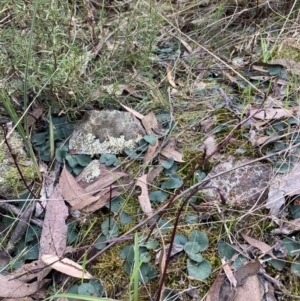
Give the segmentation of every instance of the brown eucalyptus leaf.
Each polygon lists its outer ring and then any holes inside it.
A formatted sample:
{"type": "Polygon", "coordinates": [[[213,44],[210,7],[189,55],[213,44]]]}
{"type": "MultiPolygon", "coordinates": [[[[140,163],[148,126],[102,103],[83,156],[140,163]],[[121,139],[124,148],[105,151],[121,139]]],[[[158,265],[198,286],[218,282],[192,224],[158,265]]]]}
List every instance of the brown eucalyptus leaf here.
{"type": "Polygon", "coordinates": [[[45,265],[44,264],[41,260],[37,260],[30,263],[24,264],[18,269],[12,272],[11,275],[12,276],[16,277],[19,280],[23,282],[26,282],[31,281],[38,276],[38,273],[42,272],[43,269],[45,265]]]}
{"type": "Polygon", "coordinates": [[[124,108],[129,112],[131,113],[136,117],[141,120],[141,119],[145,118],[143,117],[145,116],[132,109],[120,103],[120,105],[124,108]]]}
{"type": "Polygon", "coordinates": [[[247,300],[256,301],[261,301],[263,300],[264,292],[257,275],[251,275],[253,276],[249,276],[243,285],[238,287],[235,296],[233,300],[236,301],[243,301],[247,300]]]}
{"type": "Polygon", "coordinates": [[[32,283],[25,283],[17,279],[13,279],[10,275],[5,276],[0,274],[0,297],[3,298],[23,298],[27,296],[29,296],[35,293],[48,281],[45,280],[41,281],[36,281],[32,283]]]}
{"type": "Polygon", "coordinates": [[[234,273],[234,275],[237,281],[237,287],[240,286],[242,286],[246,281],[248,277],[256,275],[259,272],[261,264],[258,258],[256,258],[254,262],[250,262],[245,265],[239,269],[234,273]]]}
{"type": "Polygon", "coordinates": [[[161,150],[160,154],[167,158],[172,157],[173,157],[174,161],[179,162],[184,162],[182,154],[176,150],[174,148],[171,144],[168,144],[166,147],[161,150]]]}
{"type": "Polygon", "coordinates": [[[272,247],[265,243],[261,241],[257,240],[242,233],[242,235],[245,241],[249,243],[252,246],[259,249],[261,251],[265,254],[271,255],[270,256],[274,259],[276,259],[272,252],[272,247]]]}
{"type": "Polygon", "coordinates": [[[162,172],[164,168],[161,166],[156,166],[158,167],[154,167],[150,168],[150,169],[147,175],[147,183],[151,184],[158,175],[162,172]]]}
{"type": "Polygon", "coordinates": [[[153,129],[159,129],[160,126],[159,123],[158,123],[154,113],[152,112],[150,112],[150,113],[143,117],[141,121],[143,126],[144,127],[146,132],[148,135],[153,133],[153,129]]]}
{"type": "Polygon", "coordinates": [[[206,297],[206,301],[224,301],[224,299],[219,299],[221,288],[225,280],[225,275],[219,274],[218,275],[213,284],[210,288],[208,293],[206,297]]]}
{"type": "MultiPolygon", "coordinates": [[[[57,185],[54,190],[47,203],[46,211],[40,240],[39,259],[45,254],[56,254],[59,256],[63,255],[66,247],[67,239],[67,233],[68,229],[65,221],[68,216],[68,208],[65,203],[62,197],[61,190],[59,185],[57,185]]],[[[48,274],[49,270],[45,270],[44,272],[39,274],[38,280],[40,280],[48,274]]]]}
{"type": "Polygon", "coordinates": [[[157,138],[155,144],[156,145],[149,145],[146,153],[143,160],[143,164],[148,164],[154,159],[154,155],[156,152],[156,150],[159,144],[157,138]]]}
{"type": "Polygon", "coordinates": [[[50,254],[44,254],[41,258],[45,264],[49,265],[54,269],[69,276],[81,279],[93,279],[94,277],[81,266],[75,262],[67,258],[65,258],[59,259],[61,258],[56,255],[50,254]]]}
{"type": "Polygon", "coordinates": [[[151,202],[150,202],[147,184],[147,174],[144,174],[144,175],[138,178],[136,184],[136,185],[141,187],[141,195],[138,196],[139,202],[141,207],[143,211],[148,217],[153,215],[153,211],[151,206],[151,202]]]}
{"type": "Polygon", "coordinates": [[[66,167],[64,167],[60,177],[59,184],[61,187],[62,191],[62,195],[67,202],[71,205],[74,210],[76,209],[79,210],[97,201],[99,199],[98,198],[90,195],[80,186],[72,175],[67,171],[66,167]]]}
{"type": "Polygon", "coordinates": [[[82,209],[85,212],[93,212],[100,209],[106,205],[111,199],[112,198],[119,196],[121,193],[122,195],[123,190],[120,190],[119,187],[113,186],[111,188],[109,187],[105,189],[97,195],[98,200],[95,202],[87,206],[82,209]],[[112,192],[110,192],[110,189],[112,189],[112,192]]]}
{"type": "Polygon", "coordinates": [[[104,188],[108,187],[114,183],[116,182],[118,183],[121,178],[128,176],[126,173],[119,171],[109,171],[102,163],[100,167],[101,172],[99,176],[93,182],[89,184],[85,184],[84,187],[85,192],[94,194],[95,193],[104,188]]]}

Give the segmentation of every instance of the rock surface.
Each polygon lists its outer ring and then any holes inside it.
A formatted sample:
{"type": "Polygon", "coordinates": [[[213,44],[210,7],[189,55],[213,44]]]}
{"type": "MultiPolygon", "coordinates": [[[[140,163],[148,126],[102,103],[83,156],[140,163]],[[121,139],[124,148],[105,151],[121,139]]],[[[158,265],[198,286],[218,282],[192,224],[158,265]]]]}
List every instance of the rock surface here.
{"type": "Polygon", "coordinates": [[[70,139],[69,147],[72,154],[87,154],[92,155],[106,153],[115,154],[121,153],[126,148],[130,149],[134,148],[137,142],[145,135],[145,131],[140,122],[130,113],[113,110],[114,111],[97,111],[93,110],[86,113],[81,123],[76,128],[70,139]]]}
{"type": "MultiPolygon", "coordinates": [[[[216,165],[208,175],[207,179],[212,178],[207,186],[212,186],[217,187],[225,191],[228,203],[240,206],[251,206],[255,204],[260,204],[266,200],[268,193],[268,186],[272,173],[271,165],[263,164],[259,162],[251,163],[251,160],[246,158],[238,160],[235,160],[233,156],[226,157],[226,162],[223,162],[216,165]],[[214,178],[213,178],[216,174],[227,172],[223,174],[214,178]],[[246,166],[235,168],[243,164],[247,164],[246,166]],[[230,171],[231,169],[235,170],[230,171]]],[[[202,191],[204,195],[204,199],[208,201],[219,199],[219,195],[215,189],[206,189],[202,191]]]]}

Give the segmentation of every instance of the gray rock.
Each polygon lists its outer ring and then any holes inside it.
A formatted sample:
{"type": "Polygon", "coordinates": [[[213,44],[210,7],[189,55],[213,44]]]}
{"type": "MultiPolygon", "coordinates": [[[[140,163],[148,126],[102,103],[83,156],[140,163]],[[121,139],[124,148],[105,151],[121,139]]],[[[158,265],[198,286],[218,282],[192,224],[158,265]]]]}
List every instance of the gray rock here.
{"type": "MultiPolygon", "coordinates": [[[[208,185],[206,186],[213,186],[224,190],[227,197],[227,202],[234,205],[243,206],[251,206],[255,204],[260,204],[266,200],[268,193],[268,186],[272,173],[271,165],[258,162],[252,163],[250,159],[247,158],[236,160],[232,156],[226,157],[226,162],[223,162],[216,165],[208,175],[207,179],[212,178],[208,185]],[[223,172],[227,172],[223,174],[214,178],[214,176],[223,172]],[[243,164],[247,164],[246,166],[235,168],[243,164]]],[[[219,195],[215,189],[203,189],[204,198],[208,201],[219,199],[219,195]]]]}
{"type": "Polygon", "coordinates": [[[71,137],[69,146],[70,150],[73,154],[87,154],[91,155],[107,153],[116,154],[121,153],[126,148],[133,149],[138,141],[145,135],[145,131],[138,119],[136,119],[131,113],[112,110],[114,111],[87,111],[83,119],[77,127],[71,137]]]}

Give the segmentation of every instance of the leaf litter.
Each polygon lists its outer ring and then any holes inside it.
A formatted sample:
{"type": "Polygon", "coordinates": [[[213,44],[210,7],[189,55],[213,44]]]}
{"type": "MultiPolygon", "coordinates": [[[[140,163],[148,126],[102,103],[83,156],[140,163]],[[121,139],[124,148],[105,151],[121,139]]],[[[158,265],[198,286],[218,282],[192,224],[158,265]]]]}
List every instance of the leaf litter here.
{"type": "MultiPolygon", "coordinates": [[[[113,168],[111,169],[104,166],[99,166],[100,176],[95,180],[91,182],[83,180],[83,173],[76,177],[64,167],[57,189],[62,188],[61,195],[59,197],[60,192],[54,191],[60,201],[59,206],[65,213],[65,208],[62,204],[64,200],[70,204],[72,210],[78,209],[84,212],[93,212],[103,207],[113,198],[123,193],[127,183],[124,179],[128,177],[126,173],[113,168]]],[[[295,110],[288,106],[281,106],[281,104],[285,105],[284,101],[277,103],[285,93],[281,94],[285,87],[281,91],[277,89],[279,96],[274,92],[273,96],[268,95],[266,103],[264,105],[251,120],[251,127],[256,127],[253,143],[256,146],[264,145],[273,134],[270,130],[267,135],[260,130],[264,126],[268,126],[275,121],[284,120],[295,117],[295,110]],[[272,103],[276,102],[277,107],[272,103]]],[[[232,272],[229,264],[222,259],[226,265],[225,269],[227,277],[230,278],[232,285],[238,287],[234,300],[254,299],[260,300],[258,282],[258,271],[259,267],[258,260],[251,262],[234,272],[232,272]],[[247,294],[246,290],[251,291],[252,295],[247,294]]],[[[286,61],[273,61],[273,64],[263,63],[252,64],[249,68],[250,72],[249,80],[270,83],[275,90],[280,86],[288,86],[289,81],[279,77],[277,70],[279,65],[286,68],[288,72],[298,73],[292,68],[297,66],[294,60],[286,61]],[[252,74],[253,71],[257,72],[252,74]]],[[[176,162],[184,162],[182,154],[176,150],[174,141],[166,145],[159,149],[160,135],[156,135],[155,143],[149,145],[147,153],[144,156],[143,163],[147,165],[155,162],[159,152],[158,162],[167,161],[171,158],[176,162]]],[[[149,193],[148,188],[157,176],[166,170],[158,166],[147,173],[143,171],[142,176],[137,179],[136,185],[140,187],[142,192],[139,197],[140,205],[143,209],[146,216],[150,216],[154,213],[149,200],[149,193]]],[[[287,202],[286,196],[290,196],[289,190],[294,190],[286,185],[284,188],[284,193],[279,192],[281,187],[278,182],[272,189],[277,192],[269,195],[269,201],[268,206],[272,203],[276,203],[275,207],[272,206],[267,208],[273,210],[274,216],[273,221],[282,221],[277,218],[282,208],[287,202]]],[[[114,95],[120,98],[125,94],[138,99],[143,100],[143,96],[137,92],[134,86],[125,84],[113,85],[108,84],[102,87],[104,92],[112,97],[114,95]]],[[[175,88],[187,86],[182,77],[175,82],[175,77],[179,78],[181,70],[171,70],[172,62],[175,57],[177,69],[177,59],[179,63],[187,64],[189,62],[180,62],[181,57],[173,56],[167,66],[167,76],[168,84],[175,88]]],[[[128,107],[123,105],[124,108],[140,119],[145,128],[147,134],[157,133],[158,128],[160,131],[159,125],[151,123],[156,121],[153,112],[148,126],[146,122],[149,114],[145,116],[128,107]]],[[[263,253],[272,256],[272,247],[265,243],[246,235],[242,235],[245,241],[259,250],[263,253]]],[[[107,37],[105,41],[100,34],[98,43],[91,53],[91,58],[95,58],[104,44],[108,47],[109,51],[113,51],[115,47],[122,45],[116,41],[109,41],[107,37]]],[[[41,256],[47,261],[46,256],[51,256],[57,260],[58,265],[62,264],[66,259],[61,259],[63,255],[55,254],[62,252],[64,237],[57,246],[54,242],[49,251],[54,254],[45,254],[41,256]]],[[[247,84],[239,79],[229,70],[223,71],[223,75],[231,85],[240,89],[247,89],[247,84]]],[[[288,235],[298,230],[298,218],[291,221],[284,220],[284,224],[280,228],[274,230],[283,231],[276,233],[288,235]],[[285,226],[294,223],[293,227],[285,226]]],[[[188,57],[192,55],[200,61],[201,58],[198,53],[204,49],[201,47],[191,47],[185,40],[178,38],[185,49],[183,55],[188,57]]],[[[204,142],[204,146],[208,155],[210,154],[218,147],[215,138],[208,133],[204,142]]],[[[232,63],[235,68],[240,68],[245,67],[249,59],[242,57],[242,53],[233,53],[232,63]]],[[[52,195],[46,192],[47,183],[43,183],[41,195],[41,201],[51,202],[52,195]]],[[[207,297],[207,300],[223,300],[225,297],[220,298],[220,292],[226,294],[226,289],[218,284],[219,288],[219,292],[207,297]]],[[[51,219],[49,213],[55,222],[51,206],[47,205],[41,207],[46,207],[46,215],[44,223],[51,219]]],[[[93,19],[93,12],[88,7],[89,26],[95,28],[95,22],[93,19]]],[[[42,233],[41,242],[49,237],[49,232],[53,231],[55,237],[57,230],[54,226],[54,229],[48,230],[48,234],[42,233]]],[[[219,275],[213,286],[218,283],[224,284],[225,279],[224,275],[219,275]]],[[[254,103],[260,96],[251,94],[249,97],[249,102],[254,103]]],[[[148,94],[152,96],[158,96],[152,90],[152,85],[148,83],[147,89],[151,90],[148,94]]],[[[194,72],[198,72],[204,66],[200,62],[195,68],[194,72]]],[[[218,78],[218,72],[213,70],[208,72],[213,74],[212,78],[218,78]]],[[[178,90],[171,94],[174,98],[179,95],[178,90]]],[[[239,105],[239,110],[233,110],[233,112],[243,112],[243,108],[239,105]]],[[[56,217],[65,221],[66,218],[61,214],[56,217]]],[[[87,72],[87,64],[84,64],[82,71],[87,72]]],[[[250,110],[246,114],[256,113],[256,110],[250,110]]],[[[55,263],[48,261],[54,269],[55,263]]],[[[96,98],[98,98],[104,93],[100,92],[96,98]]],[[[254,106],[259,107],[259,100],[254,106]]],[[[58,267],[57,269],[63,272],[63,268],[58,267]]],[[[104,32],[111,37],[112,33],[104,32]]],[[[83,273],[82,267],[77,268],[83,273]]],[[[162,53],[167,48],[165,44],[162,53]]],[[[161,98],[157,100],[162,105],[161,98]]],[[[213,103],[216,107],[220,104],[213,103]]],[[[62,232],[63,236],[65,236],[65,231],[62,232]]],[[[272,291],[270,285],[268,290],[272,291]]],[[[247,131],[247,127],[242,130],[247,131]]],[[[289,181],[293,182],[292,177],[289,181]]],[[[134,47],[140,47],[138,44],[134,47]]],[[[47,223],[44,227],[47,229],[47,223]]],[[[86,1],[84,5],[86,9],[86,1]]],[[[262,86],[256,86],[262,88],[262,86]]]]}

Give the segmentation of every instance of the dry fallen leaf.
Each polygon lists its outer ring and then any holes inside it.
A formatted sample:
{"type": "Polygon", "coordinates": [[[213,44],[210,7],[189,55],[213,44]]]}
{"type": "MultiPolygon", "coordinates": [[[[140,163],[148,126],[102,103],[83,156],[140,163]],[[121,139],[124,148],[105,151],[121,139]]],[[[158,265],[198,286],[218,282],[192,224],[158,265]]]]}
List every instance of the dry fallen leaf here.
{"type": "Polygon", "coordinates": [[[237,287],[235,288],[228,282],[226,280],[225,275],[219,274],[217,278],[210,289],[206,298],[206,301],[222,301],[226,300],[239,301],[249,300],[254,301],[262,301],[264,293],[257,275],[259,271],[260,267],[260,263],[257,258],[254,262],[250,262],[235,272],[234,276],[237,282],[237,287]]]}
{"type": "Polygon", "coordinates": [[[19,281],[26,282],[32,281],[33,279],[37,277],[38,273],[42,272],[43,269],[45,265],[44,264],[41,260],[37,260],[30,263],[22,265],[20,268],[12,272],[11,275],[14,279],[15,276],[19,281]]]}
{"type": "Polygon", "coordinates": [[[104,164],[100,164],[100,174],[93,182],[89,183],[83,182],[84,181],[79,182],[80,186],[84,189],[86,193],[93,193],[93,194],[98,192],[104,188],[108,187],[114,183],[116,182],[120,182],[119,180],[123,177],[129,176],[125,173],[120,171],[115,170],[113,171],[108,170],[108,169],[104,164]]]}
{"type": "MultiPolygon", "coordinates": [[[[147,134],[149,135],[153,133],[153,129],[159,129],[160,127],[159,123],[158,123],[156,118],[153,112],[151,112],[145,116],[141,121],[144,127],[147,134]]],[[[150,145],[149,144],[148,149],[144,157],[143,163],[146,164],[150,163],[153,158],[154,155],[158,146],[158,140],[156,137],[156,140],[155,145],[150,145]]]]}
{"type": "Polygon", "coordinates": [[[236,301],[242,301],[247,300],[256,301],[260,301],[264,300],[263,295],[264,294],[262,289],[261,288],[260,280],[259,279],[257,275],[252,275],[254,276],[249,276],[243,285],[239,287],[238,288],[233,300],[236,301]]]}
{"type": "Polygon", "coordinates": [[[79,210],[97,201],[99,199],[98,198],[90,195],[80,186],[72,175],[67,171],[66,167],[64,167],[60,177],[59,184],[62,190],[62,195],[67,202],[71,205],[74,210],[76,209],[79,210]]]}
{"type": "Polygon", "coordinates": [[[179,162],[184,162],[183,157],[183,155],[179,152],[175,150],[175,145],[176,141],[173,140],[165,147],[161,150],[160,154],[167,158],[172,157],[173,157],[174,161],[179,162]]]}
{"type": "Polygon", "coordinates": [[[242,233],[242,235],[245,241],[249,243],[252,246],[259,249],[261,251],[265,254],[271,255],[270,256],[274,259],[276,259],[272,252],[272,247],[267,244],[263,242],[250,237],[245,234],[242,233]]]}
{"type": "MultiPolygon", "coordinates": [[[[276,234],[276,235],[280,234],[289,235],[300,230],[300,218],[297,219],[289,221],[287,221],[282,224],[282,221],[279,220],[278,222],[280,225],[281,226],[277,229],[272,230],[271,233],[272,235],[276,234]]],[[[272,219],[276,222],[275,219],[277,219],[276,217],[272,219]]]]}
{"type": "MultiPolygon", "coordinates": [[[[57,185],[54,190],[47,203],[46,211],[40,240],[39,259],[45,254],[56,254],[59,256],[63,255],[66,247],[67,239],[67,233],[68,229],[65,221],[68,216],[68,209],[63,199],[61,194],[61,190],[59,185],[57,185]]],[[[38,280],[40,280],[48,274],[49,270],[45,270],[39,275],[38,280]]]]}
{"type": "Polygon", "coordinates": [[[172,87],[177,88],[176,84],[172,75],[171,64],[171,62],[170,62],[167,67],[167,77],[168,81],[172,87]]]}
{"type": "Polygon", "coordinates": [[[132,109],[120,103],[120,105],[124,108],[129,112],[131,113],[136,117],[141,120],[141,119],[145,118],[143,117],[145,116],[132,109]]]}
{"type": "MultiPolygon", "coordinates": [[[[269,109],[262,110],[255,114],[254,118],[262,120],[268,120],[285,118],[294,116],[293,115],[293,110],[284,109],[278,108],[280,109],[272,108],[267,108],[269,109]]],[[[258,111],[254,109],[250,110],[250,115],[251,115],[258,111]]]]}
{"type": "Polygon", "coordinates": [[[220,291],[225,280],[225,275],[219,274],[215,280],[213,284],[210,288],[208,293],[206,297],[206,301],[224,301],[219,298],[220,294],[220,291]]]}
{"type": "Polygon", "coordinates": [[[237,281],[237,286],[242,286],[246,281],[248,277],[256,275],[259,272],[261,264],[258,258],[257,258],[253,261],[255,262],[250,262],[245,265],[239,269],[234,273],[234,275],[237,281]]]}
{"type": "Polygon", "coordinates": [[[162,166],[158,166],[156,167],[151,167],[147,175],[147,183],[151,184],[158,175],[162,172],[164,168],[162,166]]]}
{"type": "Polygon", "coordinates": [[[106,205],[111,199],[112,198],[119,196],[122,192],[122,190],[118,190],[118,187],[114,186],[111,187],[112,191],[111,193],[110,191],[110,187],[104,189],[104,190],[97,194],[97,196],[98,200],[90,205],[89,205],[82,210],[85,212],[93,212],[100,209],[106,205]]]}
{"type": "Polygon", "coordinates": [[[36,281],[32,283],[25,283],[17,279],[13,279],[10,275],[5,276],[0,274],[0,297],[3,298],[21,298],[32,295],[33,294],[37,292],[47,281],[47,280],[40,281],[36,281]]]}
{"type": "Polygon", "coordinates": [[[143,160],[143,164],[148,164],[154,159],[154,155],[156,152],[156,150],[159,144],[157,138],[155,144],[156,145],[149,145],[146,153],[143,160]]]}
{"type": "Polygon", "coordinates": [[[54,269],[60,272],[73,277],[81,279],[93,279],[94,277],[81,266],[75,262],[67,258],[64,258],[60,259],[57,255],[49,254],[44,254],[41,258],[45,264],[49,265],[54,269]]]}
{"type": "Polygon", "coordinates": [[[30,112],[28,114],[28,118],[27,116],[28,122],[28,126],[31,126],[35,124],[37,120],[41,117],[44,111],[44,109],[43,105],[41,105],[37,107],[30,112]]]}
{"type": "Polygon", "coordinates": [[[237,285],[237,281],[229,265],[225,260],[226,259],[221,258],[223,269],[229,281],[233,286],[234,287],[238,286],[237,285]]]}
{"type": "Polygon", "coordinates": [[[136,185],[141,187],[141,195],[138,196],[139,202],[141,207],[143,211],[148,217],[153,215],[153,211],[151,206],[151,202],[150,202],[147,184],[147,174],[144,174],[144,175],[138,178],[136,182],[136,185]]]}
{"type": "Polygon", "coordinates": [[[141,121],[143,126],[144,127],[146,132],[148,135],[153,133],[153,129],[159,129],[160,127],[159,123],[158,123],[156,118],[153,112],[150,112],[150,113],[143,117],[141,121]]]}

